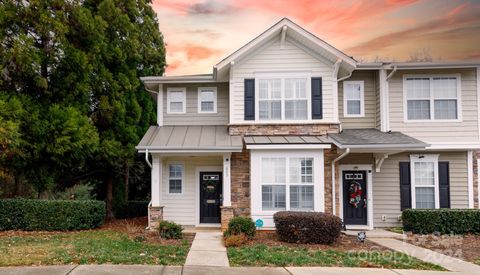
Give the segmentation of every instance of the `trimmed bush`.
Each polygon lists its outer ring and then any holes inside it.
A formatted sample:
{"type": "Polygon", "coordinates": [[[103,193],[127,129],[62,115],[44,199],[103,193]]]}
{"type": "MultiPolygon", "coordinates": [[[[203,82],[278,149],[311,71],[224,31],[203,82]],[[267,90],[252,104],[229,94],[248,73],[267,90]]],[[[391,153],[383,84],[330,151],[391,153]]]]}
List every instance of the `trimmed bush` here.
{"type": "Polygon", "coordinates": [[[178,239],[182,238],[182,234],[183,228],[179,225],[173,222],[167,221],[161,221],[159,224],[159,229],[158,227],[159,233],[161,238],[168,239],[178,239]]]}
{"type": "Polygon", "coordinates": [[[116,218],[119,219],[123,219],[139,217],[144,217],[148,215],[148,207],[149,201],[128,201],[124,203],[115,207],[114,212],[116,218]]]}
{"type": "Polygon", "coordinates": [[[409,231],[420,234],[427,234],[437,232],[444,234],[455,234],[480,233],[480,210],[476,209],[407,209],[402,212],[403,227],[404,231],[409,231]]]}
{"type": "Polygon", "coordinates": [[[224,239],[225,246],[228,247],[238,247],[244,245],[248,240],[248,239],[245,234],[242,233],[242,234],[226,236],[224,239]]]}
{"type": "Polygon", "coordinates": [[[233,235],[238,235],[243,234],[248,238],[252,238],[254,237],[256,232],[256,228],[255,224],[251,218],[243,216],[237,216],[239,217],[235,217],[229,222],[228,227],[224,234],[225,238],[226,237],[233,235]]]}
{"type": "Polygon", "coordinates": [[[89,200],[83,200],[79,201],[73,200],[42,200],[20,199],[5,199],[0,201],[0,230],[25,230],[32,231],[36,230],[55,231],[79,230],[96,228],[103,224],[105,216],[105,204],[103,201],[89,200]]]}
{"type": "Polygon", "coordinates": [[[279,240],[291,243],[305,243],[328,244],[334,243],[340,236],[342,228],[342,223],[339,217],[320,212],[305,212],[285,211],[281,211],[274,214],[274,220],[279,240]]]}

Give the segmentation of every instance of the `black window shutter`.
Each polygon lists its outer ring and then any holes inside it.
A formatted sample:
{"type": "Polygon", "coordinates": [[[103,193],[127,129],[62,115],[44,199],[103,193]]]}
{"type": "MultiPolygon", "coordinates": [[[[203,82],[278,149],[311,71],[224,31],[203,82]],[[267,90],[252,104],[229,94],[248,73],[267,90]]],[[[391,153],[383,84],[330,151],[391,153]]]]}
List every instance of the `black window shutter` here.
{"type": "Polygon", "coordinates": [[[410,162],[401,162],[399,163],[400,171],[400,198],[401,210],[407,209],[412,207],[411,198],[411,183],[410,166],[410,162]]]}
{"type": "Polygon", "coordinates": [[[311,89],[312,97],[311,95],[312,103],[312,119],[322,119],[323,117],[323,106],[322,85],[322,78],[320,77],[313,77],[311,80],[311,89]]]}
{"type": "Polygon", "coordinates": [[[255,120],[255,80],[253,79],[245,79],[244,82],[244,120],[255,120]]]}
{"type": "Polygon", "coordinates": [[[449,162],[439,162],[438,164],[439,180],[439,194],[440,208],[450,208],[450,193],[449,182],[450,184],[449,177],[449,162]]]}

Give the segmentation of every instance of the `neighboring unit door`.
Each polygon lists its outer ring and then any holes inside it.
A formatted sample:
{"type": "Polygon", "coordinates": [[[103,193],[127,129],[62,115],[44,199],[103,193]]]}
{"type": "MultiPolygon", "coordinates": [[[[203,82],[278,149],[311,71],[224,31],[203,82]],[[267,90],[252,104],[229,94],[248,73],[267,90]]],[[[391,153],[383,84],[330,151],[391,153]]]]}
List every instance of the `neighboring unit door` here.
{"type": "Polygon", "coordinates": [[[367,225],[367,181],[367,171],[343,171],[343,220],[345,225],[367,225]]]}
{"type": "Polygon", "coordinates": [[[222,172],[200,172],[200,223],[220,223],[220,210],[222,194],[222,172]]]}

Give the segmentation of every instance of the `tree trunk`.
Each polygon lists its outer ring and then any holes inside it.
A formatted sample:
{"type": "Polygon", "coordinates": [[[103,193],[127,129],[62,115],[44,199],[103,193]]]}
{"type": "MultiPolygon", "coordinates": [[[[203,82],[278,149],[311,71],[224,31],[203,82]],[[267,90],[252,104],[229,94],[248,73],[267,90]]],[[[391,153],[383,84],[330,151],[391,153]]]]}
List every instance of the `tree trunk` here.
{"type": "Polygon", "coordinates": [[[110,220],[114,218],[113,211],[113,205],[112,207],[113,201],[113,180],[111,175],[110,175],[105,178],[106,191],[106,220],[110,220]]]}
{"type": "Polygon", "coordinates": [[[14,193],[14,197],[20,197],[22,194],[22,183],[19,175],[14,175],[14,182],[15,188],[14,193]]]}
{"type": "Polygon", "coordinates": [[[124,176],[125,192],[124,197],[126,203],[128,201],[129,193],[129,165],[128,160],[125,160],[124,165],[124,176]]]}

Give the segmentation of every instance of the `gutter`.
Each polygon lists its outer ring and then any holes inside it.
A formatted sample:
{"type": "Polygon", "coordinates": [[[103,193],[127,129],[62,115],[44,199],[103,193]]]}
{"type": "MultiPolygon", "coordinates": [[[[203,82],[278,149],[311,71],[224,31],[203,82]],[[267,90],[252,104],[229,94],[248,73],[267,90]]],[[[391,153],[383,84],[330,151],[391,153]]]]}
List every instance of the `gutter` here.
{"type": "Polygon", "coordinates": [[[332,207],[333,215],[336,215],[336,199],[335,194],[336,190],[335,189],[336,184],[335,175],[335,163],[347,156],[350,152],[350,148],[347,148],[344,153],[343,153],[332,161],[331,169],[332,171],[332,207]]]}

